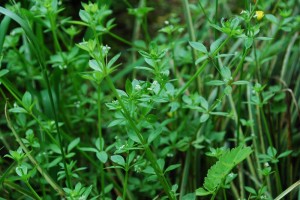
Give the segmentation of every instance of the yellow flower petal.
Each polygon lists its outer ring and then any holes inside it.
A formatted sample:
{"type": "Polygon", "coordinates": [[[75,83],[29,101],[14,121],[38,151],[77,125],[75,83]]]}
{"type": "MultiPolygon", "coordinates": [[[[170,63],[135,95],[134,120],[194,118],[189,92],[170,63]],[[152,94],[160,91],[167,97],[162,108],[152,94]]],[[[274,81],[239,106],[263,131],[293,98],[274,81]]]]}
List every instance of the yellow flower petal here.
{"type": "Polygon", "coordinates": [[[261,20],[264,16],[264,12],[262,11],[256,11],[256,14],[257,20],[261,20]]]}

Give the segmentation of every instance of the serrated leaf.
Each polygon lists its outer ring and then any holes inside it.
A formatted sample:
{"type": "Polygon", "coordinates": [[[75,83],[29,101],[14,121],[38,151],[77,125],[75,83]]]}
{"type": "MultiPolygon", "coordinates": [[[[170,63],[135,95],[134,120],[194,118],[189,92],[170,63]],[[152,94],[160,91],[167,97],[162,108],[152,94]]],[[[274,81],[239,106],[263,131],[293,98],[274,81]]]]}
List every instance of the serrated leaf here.
{"type": "Polygon", "coordinates": [[[192,47],[198,51],[199,51],[206,54],[208,52],[206,48],[202,43],[198,42],[189,42],[189,43],[192,47]]]}
{"type": "Polygon", "coordinates": [[[196,196],[206,196],[212,194],[212,192],[208,191],[201,187],[202,188],[198,188],[196,191],[196,196]]]}
{"type": "Polygon", "coordinates": [[[208,170],[208,173],[204,181],[204,188],[196,190],[196,194],[201,195],[201,194],[206,195],[210,194],[215,192],[222,182],[234,167],[249,156],[252,152],[251,147],[246,147],[240,146],[235,148],[230,151],[228,150],[223,153],[220,157],[218,161],[208,170]]]}
{"type": "Polygon", "coordinates": [[[182,197],[182,200],[195,200],[196,198],[196,197],[195,193],[189,193],[185,195],[182,197]]]}

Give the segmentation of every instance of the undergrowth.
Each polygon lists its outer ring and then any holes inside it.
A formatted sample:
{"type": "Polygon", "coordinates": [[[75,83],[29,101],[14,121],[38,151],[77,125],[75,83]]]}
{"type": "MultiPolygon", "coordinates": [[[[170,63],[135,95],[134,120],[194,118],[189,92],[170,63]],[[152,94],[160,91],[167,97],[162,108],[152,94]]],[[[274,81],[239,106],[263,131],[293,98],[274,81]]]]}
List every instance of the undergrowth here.
{"type": "Polygon", "coordinates": [[[193,1],[183,0],[163,1],[103,0],[71,3],[67,1],[49,0],[32,0],[16,1],[12,0],[0,6],[0,93],[1,98],[0,139],[0,179],[1,199],[115,199],[119,200],[158,199],[188,200],[203,199],[299,199],[300,112],[299,107],[300,86],[299,71],[300,46],[299,33],[300,27],[299,0],[281,1],[268,0],[264,1],[211,1],[205,0],[193,1]]]}

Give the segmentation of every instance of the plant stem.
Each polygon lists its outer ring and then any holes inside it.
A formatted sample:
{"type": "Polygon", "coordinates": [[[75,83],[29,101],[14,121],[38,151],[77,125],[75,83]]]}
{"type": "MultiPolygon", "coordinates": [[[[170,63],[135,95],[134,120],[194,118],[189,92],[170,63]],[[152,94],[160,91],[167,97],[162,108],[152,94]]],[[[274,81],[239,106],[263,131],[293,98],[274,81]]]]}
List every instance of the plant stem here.
{"type": "Polygon", "coordinates": [[[191,149],[188,149],[185,161],[183,172],[181,184],[180,190],[180,194],[179,199],[181,200],[184,195],[185,195],[187,183],[189,174],[191,159],[191,149]]]}
{"type": "MultiPolygon", "coordinates": [[[[189,80],[179,91],[176,96],[177,98],[182,95],[185,91],[198,76],[205,68],[208,63],[209,63],[209,59],[206,59],[202,65],[201,66],[196,72],[189,80]]],[[[211,57],[213,57],[223,48],[225,44],[229,41],[230,37],[227,37],[223,42],[211,55],[211,57]]]]}
{"type": "Polygon", "coordinates": [[[166,179],[163,172],[162,171],[159,166],[153,153],[149,147],[149,146],[143,137],[135,123],[129,113],[117,91],[110,77],[111,76],[106,76],[106,80],[108,84],[118,101],[121,107],[122,107],[123,113],[139,139],[145,151],[145,153],[147,158],[150,162],[159,180],[163,187],[165,192],[169,198],[169,199],[174,200],[176,199],[170,188],[169,184],[166,179]]]}
{"type": "MultiPolygon", "coordinates": [[[[101,85],[99,84],[97,88],[97,97],[98,115],[98,135],[100,143],[100,151],[103,151],[104,149],[104,147],[102,145],[103,138],[102,133],[102,124],[101,105],[101,85]]],[[[105,199],[104,196],[105,183],[104,174],[104,167],[102,162],[100,162],[100,170],[101,182],[101,186],[102,198],[105,199]]]]}
{"type": "MultiPolygon", "coordinates": [[[[185,16],[187,23],[187,25],[189,36],[190,41],[196,42],[196,38],[195,34],[194,27],[192,19],[188,0],[182,0],[183,7],[185,16]]],[[[192,60],[194,68],[195,70],[196,68],[195,62],[196,58],[196,51],[193,47],[192,50],[192,60]]],[[[201,80],[200,76],[197,76],[197,87],[200,93],[202,89],[200,88],[202,87],[201,80]]]]}
{"type": "Polygon", "coordinates": [[[53,188],[55,190],[63,197],[64,195],[64,191],[60,188],[58,184],[54,182],[54,181],[48,174],[39,164],[31,154],[31,153],[24,144],[19,136],[15,130],[12,124],[9,116],[7,112],[7,102],[5,105],[5,114],[7,122],[8,125],[16,139],[16,140],[19,144],[28,157],[32,164],[37,167],[38,170],[41,174],[46,180],[53,188]]]}
{"type": "Polygon", "coordinates": [[[25,183],[30,190],[33,194],[37,200],[42,200],[41,196],[40,198],[39,196],[32,187],[28,180],[26,180],[25,183]]]}

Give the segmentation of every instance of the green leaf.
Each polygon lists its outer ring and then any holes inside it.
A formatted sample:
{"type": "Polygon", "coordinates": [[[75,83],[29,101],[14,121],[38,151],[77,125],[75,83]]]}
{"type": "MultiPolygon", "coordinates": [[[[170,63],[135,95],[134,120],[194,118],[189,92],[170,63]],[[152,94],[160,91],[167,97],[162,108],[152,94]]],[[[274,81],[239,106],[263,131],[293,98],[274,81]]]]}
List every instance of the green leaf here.
{"type": "Polygon", "coordinates": [[[244,147],[240,145],[240,146],[233,149],[231,151],[227,150],[222,154],[216,164],[211,167],[208,171],[208,173],[204,180],[204,188],[200,188],[196,190],[196,195],[201,196],[203,196],[216,192],[220,185],[226,178],[226,177],[234,167],[248,157],[252,152],[251,148],[249,147],[244,147]]]}
{"type": "Polygon", "coordinates": [[[71,150],[79,144],[80,140],[80,138],[77,138],[75,139],[68,145],[67,152],[71,152],[71,150]]]}
{"type": "Polygon", "coordinates": [[[228,86],[225,87],[224,92],[226,95],[230,95],[232,92],[232,87],[228,85],[228,86]]]}
{"type": "Polygon", "coordinates": [[[91,19],[89,14],[84,10],[80,10],[79,12],[79,16],[81,20],[88,23],[91,19]]]}
{"type": "Polygon", "coordinates": [[[246,49],[248,49],[252,46],[253,42],[253,38],[247,37],[249,38],[246,38],[245,44],[244,44],[246,49]]]}
{"type": "Polygon", "coordinates": [[[22,98],[22,102],[24,106],[27,110],[29,110],[32,102],[32,97],[30,93],[26,91],[22,98]]]}
{"type": "Polygon", "coordinates": [[[286,151],[280,154],[278,157],[279,158],[287,157],[289,155],[294,151],[290,150],[287,150],[289,151],[286,151]]]}
{"type": "Polygon", "coordinates": [[[127,78],[125,85],[125,90],[128,95],[131,95],[132,91],[132,84],[130,80],[128,79],[127,78]]]}
{"type": "Polygon", "coordinates": [[[200,123],[202,123],[208,120],[208,119],[210,115],[205,113],[206,114],[203,114],[200,118],[200,123]]]}
{"type": "Polygon", "coordinates": [[[20,107],[17,107],[9,109],[9,112],[16,113],[28,113],[24,108],[20,107]]]}
{"type": "Polygon", "coordinates": [[[266,14],[265,17],[266,19],[275,24],[278,24],[279,22],[279,21],[274,15],[270,14],[266,14]]]}
{"type": "Polygon", "coordinates": [[[229,68],[225,66],[221,68],[220,71],[223,78],[229,80],[231,77],[231,72],[229,68]]]}
{"type": "Polygon", "coordinates": [[[163,129],[161,128],[163,127],[159,127],[157,128],[152,131],[151,132],[148,138],[147,143],[149,144],[157,138],[161,133],[163,129]]]}
{"type": "Polygon", "coordinates": [[[171,165],[167,167],[164,173],[171,171],[181,166],[181,164],[173,164],[175,165],[171,165]]]}
{"type": "Polygon", "coordinates": [[[250,187],[246,186],[245,185],[245,190],[254,195],[257,195],[256,191],[254,191],[256,190],[250,187]]]}
{"type": "Polygon", "coordinates": [[[206,48],[202,43],[198,42],[189,42],[190,45],[195,49],[201,52],[206,54],[208,52],[206,48]]]}
{"type": "MultiPolygon", "coordinates": [[[[2,69],[4,70],[0,70],[0,77],[1,77],[8,73],[10,71],[6,69],[2,69]]],[[[1,59],[0,62],[1,64],[1,59]]]]}
{"type": "Polygon", "coordinates": [[[113,65],[118,59],[121,55],[121,53],[120,53],[116,55],[108,62],[107,67],[107,68],[111,68],[113,65]]]}
{"type": "Polygon", "coordinates": [[[208,191],[201,187],[202,188],[198,188],[196,191],[196,196],[206,196],[212,194],[213,192],[208,191]]]}
{"type": "Polygon", "coordinates": [[[138,137],[135,132],[130,130],[129,132],[128,130],[128,137],[135,142],[141,144],[141,142],[139,138],[138,137]]]}
{"type": "Polygon", "coordinates": [[[207,59],[208,57],[209,56],[205,55],[203,56],[202,56],[195,61],[195,63],[196,65],[203,61],[207,59]]]}
{"type": "Polygon", "coordinates": [[[268,155],[272,157],[275,157],[277,153],[277,150],[273,147],[268,147],[267,152],[268,155]]]}
{"type": "Polygon", "coordinates": [[[103,68],[102,64],[100,62],[99,64],[96,60],[92,59],[94,60],[89,60],[89,65],[93,70],[97,71],[102,72],[102,68],[103,68]],[[99,65],[100,64],[101,64],[101,66],[99,65]]]}
{"type": "Polygon", "coordinates": [[[208,82],[207,81],[206,85],[214,86],[218,86],[226,84],[224,83],[226,82],[219,80],[213,80],[208,82]]]}
{"type": "Polygon", "coordinates": [[[182,197],[182,200],[195,200],[196,198],[196,197],[195,193],[189,193],[185,195],[182,197]]]}
{"type": "Polygon", "coordinates": [[[231,84],[235,85],[246,85],[250,83],[248,81],[240,80],[241,81],[236,81],[231,84]]]}
{"type": "Polygon", "coordinates": [[[124,158],[120,155],[114,155],[109,158],[115,163],[121,166],[125,167],[125,162],[124,158]]]}
{"type": "Polygon", "coordinates": [[[222,43],[224,41],[222,40],[224,39],[220,38],[218,39],[211,44],[210,47],[210,53],[214,53],[219,47],[222,43]]]}
{"type": "Polygon", "coordinates": [[[254,39],[258,40],[267,41],[272,40],[275,38],[267,37],[257,37],[254,39]]]}
{"type": "Polygon", "coordinates": [[[106,163],[108,158],[108,156],[106,152],[104,151],[100,151],[102,152],[97,152],[96,155],[99,160],[103,163],[106,163]]]}

